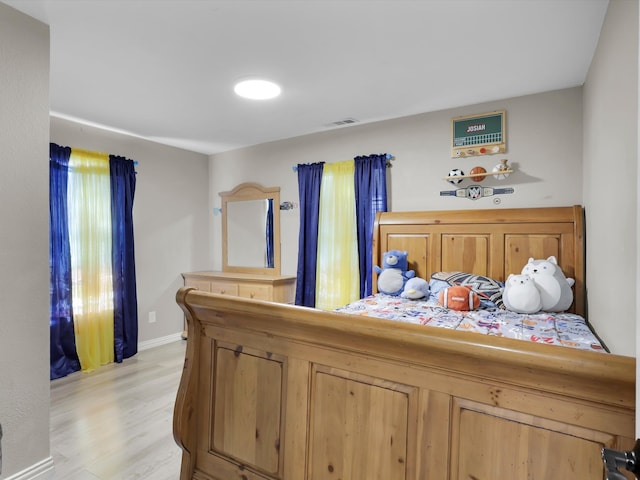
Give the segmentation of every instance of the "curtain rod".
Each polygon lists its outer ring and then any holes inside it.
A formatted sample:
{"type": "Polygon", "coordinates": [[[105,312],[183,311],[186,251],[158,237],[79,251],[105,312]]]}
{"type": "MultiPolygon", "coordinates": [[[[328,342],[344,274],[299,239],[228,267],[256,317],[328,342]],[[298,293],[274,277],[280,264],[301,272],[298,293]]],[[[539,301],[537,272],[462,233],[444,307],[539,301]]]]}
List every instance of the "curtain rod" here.
{"type": "MultiPolygon", "coordinates": [[[[387,153],[385,154],[384,154],[386,158],[386,167],[388,167],[388,168],[392,166],[391,161],[395,159],[395,157],[391,154],[387,153]]],[[[297,172],[298,167],[295,164],[292,168],[293,172],[297,172]]]]}

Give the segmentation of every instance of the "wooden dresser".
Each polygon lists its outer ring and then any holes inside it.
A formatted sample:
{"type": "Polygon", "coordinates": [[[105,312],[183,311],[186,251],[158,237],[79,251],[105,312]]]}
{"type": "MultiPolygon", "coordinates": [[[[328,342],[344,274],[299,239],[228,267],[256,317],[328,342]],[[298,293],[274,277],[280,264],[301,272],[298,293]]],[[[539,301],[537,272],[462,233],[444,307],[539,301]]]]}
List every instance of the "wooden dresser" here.
{"type": "MultiPolygon", "coordinates": [[[[263,187],[256,183],[242,183],[230,191],[219,192],[222,202],[222,271],[202,271],[183,273],[184,286],[212,293],[285,304],[295,303],[296,276],[281,275],[280,228],[280,187],[263,187]]],[[[183,339],[187,336],[185,325],[183,339]]]]}
{"type": "Polygon", "coordinates": [[[208,292],[276,302],[293,304],[295,299],[296,276],[258,274],[212,271],[182,273],[185,287],[192,287],[208,292]]]}
{"type": "MultiPolygon", "coordinates": [[[[296,276],[257,274],[214,271],[193,272],[182,273],[185,287],[191,287],[208,292],[282,303],[293,304],[295,300],[296,276]]],[[[187,338],[186,323],[182,335],[183,340],[187,338]]]]}

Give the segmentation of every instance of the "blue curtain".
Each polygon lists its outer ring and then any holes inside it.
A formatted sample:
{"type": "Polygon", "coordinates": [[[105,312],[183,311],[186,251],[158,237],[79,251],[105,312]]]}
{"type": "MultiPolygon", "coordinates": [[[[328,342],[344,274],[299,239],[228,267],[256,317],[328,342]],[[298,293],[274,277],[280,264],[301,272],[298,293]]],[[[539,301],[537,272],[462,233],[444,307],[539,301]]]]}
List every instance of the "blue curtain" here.
{"type": "Polygon", "coordinates": [[[372,294],[372,264],[373,260],[372,241],[373,229],[376,213],[380,211],[387,211],[386,171],[387,153],[377,155],[359,156],[354,159],[355,165],[355,183],[356,205],[357,231],[360,272],[360,298],[364,297],[372,294]]]}
{"type": "Polygon", "coordinates": [[[50,378],[53,379],[65,376],[81,369],[76,349],[72,307],[71,284],[71,262],[67,208],[68,163],[72,148],[50,144],[50,249],[49,253],[50,265],[50,378]]]}
{"type": "Polygon", "coordinates": [[[266,250],[266,258],[267,256],[266,267],[269,268],[274,268],[275,264],[274,251],[274,237],[273,232],[274,227],[273,223],[274,217],[274,203],[273,199],[267,199],[267,206],[266,225],[265,232],[267,241],[266,250]]]}
{"type": "Polygon", "coordinates": [[[324,162],[310,164],[299,164],[297,168],[300,209],[300,223],[298,253],[297,276],[295,304],[310,307],[315,307],[316,293],[316,261],[318,241],[318,227],[320,191],[324,162]]]}
{"type": "Polygon", "coordinates": [[[129,358],[137,353],[138,333],[137,297],[134,246],[133,217],[132,213],[136,182],[136,174],[133,161],[120,156],[110,155],[111,208],[112,216],[112,237],[114,308],[114,358],[116,362],[122,362],[123,358],[129,358]]]}
{"type": "MultiPolygon", "coordinates": [[[[69,159],[73,149],[50,143],[50,379],[60,378],[81,369],[76,349],[72,302],[71,269],[71,258],[69,234],[67,192],[69,169],[69,159]]],[[[133,229],[133,204],[136,182],[136,175],[133,161],[122,157],[110,155],[111,212],[112,216],[112,263],[114,298],[114,359],[119,362],[136,354],[138,341],[138,318],[133,229]]]]}

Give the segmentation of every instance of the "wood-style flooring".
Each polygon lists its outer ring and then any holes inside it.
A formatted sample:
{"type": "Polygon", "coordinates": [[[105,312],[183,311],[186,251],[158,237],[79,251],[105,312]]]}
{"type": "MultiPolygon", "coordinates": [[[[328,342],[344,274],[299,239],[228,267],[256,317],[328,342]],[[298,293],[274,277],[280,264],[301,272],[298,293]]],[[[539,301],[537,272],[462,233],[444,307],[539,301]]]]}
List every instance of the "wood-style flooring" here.
{"type": "Polygon", "coordinates": [[[180,340],[175,342],[145,350],[119,364],[110,364],[90,373],[78,372],[51,382],[51,449],[57,480],[175,480],[179,478],[181,451],[173,439],[172,427],[173,409],[183,364],[186,342],[180,340]]]}

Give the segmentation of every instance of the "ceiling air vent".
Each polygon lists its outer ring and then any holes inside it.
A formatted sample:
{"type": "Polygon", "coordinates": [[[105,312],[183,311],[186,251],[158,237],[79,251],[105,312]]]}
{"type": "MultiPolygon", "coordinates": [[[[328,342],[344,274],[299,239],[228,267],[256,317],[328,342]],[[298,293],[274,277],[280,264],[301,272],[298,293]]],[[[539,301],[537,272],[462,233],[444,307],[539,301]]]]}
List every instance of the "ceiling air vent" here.
{"type": "Polygon", "coordinates": [[[354,123],[358,123],[358,120],[353,118],[346,118],[341,120],[333,122],[332,122],[326,125],[328,127],[342,126],[354,124],[354,123]]]}

